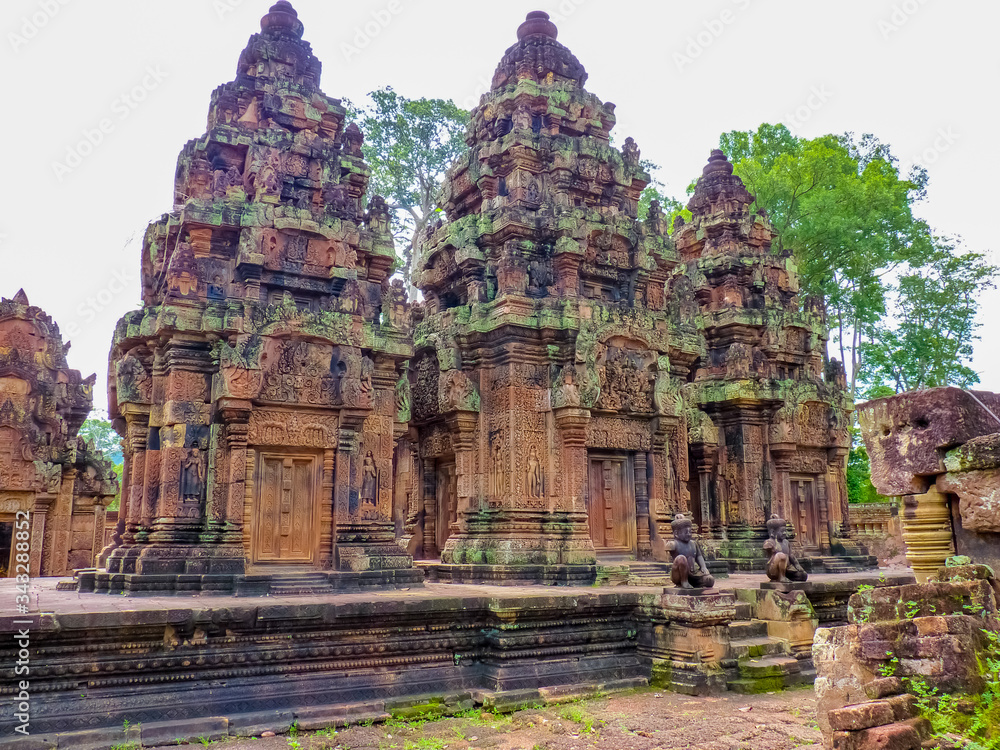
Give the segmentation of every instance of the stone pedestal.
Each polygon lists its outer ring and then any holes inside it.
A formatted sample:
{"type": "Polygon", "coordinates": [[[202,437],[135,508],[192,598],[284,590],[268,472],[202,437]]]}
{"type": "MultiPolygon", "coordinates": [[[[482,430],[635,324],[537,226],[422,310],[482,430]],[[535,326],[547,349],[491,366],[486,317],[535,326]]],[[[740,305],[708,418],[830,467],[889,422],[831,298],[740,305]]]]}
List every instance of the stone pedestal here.
{"type": "Polygon", "coordinates": [[[728,654],[729,635],[727,626],[736,616],[736,599],[733,593],[713,589],[689,590],[665,589],[663,593],[642,610],[652,620],[641,642],[641,646],[652,660],[651,685],[691,695],[702,695],[726,690],[727,677],[722,663],[728,654]]]}
{"type": "Polygon", "coordinates": [[[925,494],[908,496],[904,500],[901,516],[902,534],[906,550],[907,559],[919,583],[924,583],[944,564],[947,559],[955,554],[954,540],[948,498],[932,485],[925,494]]]}

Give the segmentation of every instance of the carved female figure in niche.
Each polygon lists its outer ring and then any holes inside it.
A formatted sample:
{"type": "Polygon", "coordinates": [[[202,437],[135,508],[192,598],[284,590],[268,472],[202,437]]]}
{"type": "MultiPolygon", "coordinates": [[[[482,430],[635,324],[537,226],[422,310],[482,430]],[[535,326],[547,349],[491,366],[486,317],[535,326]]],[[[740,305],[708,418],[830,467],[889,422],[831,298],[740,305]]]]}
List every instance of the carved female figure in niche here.
{"type": "Polygon", "coordinates": [[[363,503],[376,504],[377,488],[377,469],[372,451],[368,451],[363,462],[362,475],[362,484],[360,498],[363,503]]]}
{"type": "Polygon", "coordinates": [[[526,482],[527,493],[529,498],[538,499],[543,497],[544,491],[544,479],[542,467],[535,446],[530,447],[527,461],[526,482]]]}
{"type": "Polygon", "coordinates": [[[495,497],[499,497],[503,495],[505,491],[503,451],[501,446],[498,442],[493,449],[493,455],[491,477],[491,494],[495,497]]]}
{"type": "Polygon", "coordinates": [[[198,445],[194,445],[182,464],[180,492],[182,500],[200,502],[204,493],[206,468],[198,445]]]}

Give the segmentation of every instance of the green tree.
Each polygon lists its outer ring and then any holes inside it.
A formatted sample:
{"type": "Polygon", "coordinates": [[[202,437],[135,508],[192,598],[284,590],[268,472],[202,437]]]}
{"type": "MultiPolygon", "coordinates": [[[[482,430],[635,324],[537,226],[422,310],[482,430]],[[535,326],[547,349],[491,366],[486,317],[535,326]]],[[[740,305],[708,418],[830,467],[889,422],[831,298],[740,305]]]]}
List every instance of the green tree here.
{"type": "Polygon", "coordinates": [[[118,466],[124,462],[120,441],[120,437],[113,427],[111,422],[99,413],[94,413],[84,422],[77,434],[89,442],[93,442],[96,448],[102,452],[104,456],[118,466]]]}
{"type": "Polygon", "coordinates": [[[359,125],[365,134],[364,155],[372,171],[371,192],[385,197],[396,216],[396,235],[401,244],[404,261],[402,273],[409,283],[415,248],[429,221],[439,209],[436,202],[438,192],[448,167],[468,149],[464,137],[470,114],[449,100],[433,99],[408,99],[387,87],[370,93],[371,105],[358,110],[359,125]]]}
{"type": "Polygon", "coordinates": [[[959,253],[953,241],[935,237],[935,251],[927,264],[900,274],[897,282],[889,287],[892,314],[873,326],[870,339],[862,343],[862,368],[859,378],[869,385],[869,397],[876,397],[890,389],[896,393],[948,385],[967,387],[979,382],[978,374],[969,367],[978,330],[979,294],[994,287],[998,269],[986,261],[985,255],[972,252],[959,253]]]}
{"type": "Polygon", "coordinates": [[[819,295],[827,301],[835,343],[839,345],[841,359],[850,366],[852,394],[856,394],[863,350],[861,343],[887,313],[888,278],[900,268],[922,266],[934,251],[934,242],[927,224],[913,215],[913,204],[925,196],[927,173],[917,168],[907,177],[901,176],[890,148],[871,135],[829,135],[809,140],[793,136],[785,126],[764,124],[755,131],[724,133],[719,146],[730,156],[736,171],[756,198],[755,208],[766,209],[777,231],[776,250],[791,249],[798,265],[804,294],[819,295]]]}
{"type": "Polygon", "coordinates": [[[79,436],[94,444],[95,448],[101,451],[105,457],[114,464],[114,470],[118,478],[119,490],[115,498],[108,506],[108,510],[118,510],[120,505],[121,488],[124,465],[124,459],[120,442],[120,438],[109,420],[98,412],[92,412],[91,416],[85,421],[78,432],[79,436]]]}
{"type": "Polygon", "coordinates": [[[659,166],[650,160],[643,160],[641,164],[642,168],[651,175],[651,181],[641,194],[638,206],[638,217],[642,222],[647,218],[651,204],[654,200],[659,202],[664,215],[667,220],[667,226],[672,227],[675,219],[679,215],[689,222],[691,215],[682,201],[667,195],[664,191],[665,186],[658,178],[659,166]]]}
{"type": "Polygon", "coordinates": [[[852,442],[852,448],[848,456],[846,476],[849,503],[869,503],[884,502],[888,499],[880,495],[872,484],[869,455],[861,439],[860,430],[853,426],[851,430],[852,442]]]}

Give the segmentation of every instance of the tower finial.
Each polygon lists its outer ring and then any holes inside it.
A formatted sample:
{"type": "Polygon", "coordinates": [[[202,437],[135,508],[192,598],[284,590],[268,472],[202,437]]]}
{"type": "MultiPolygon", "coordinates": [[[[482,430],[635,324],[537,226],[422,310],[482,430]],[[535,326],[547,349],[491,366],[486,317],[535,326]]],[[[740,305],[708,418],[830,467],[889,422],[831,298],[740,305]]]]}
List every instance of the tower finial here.
{"type": "Polygon", "coordinates": [[[261,28],[263,32],[274,34],[288,34],[301,38],[304,32],[304,26],[298,18],[298,14],[288,0],[278,0],[261,20],[261,28]]]}
{"type": "Polygon", "coordinates": [[[728,175],[732,175],[734,171],[734,167],[728,160],[723,151],[716,149],[711,152],[709,161],[703,171],[704,176],[721,173],[728,175]]]}
{"type": "Polygon", "coordinates": [[[558,30],[556,26],[550,19],[549,14],[543,11],[533,11],[528,13],[525,22],[520,25],[517,32],[518,40],[522,40],[526,37],[536,35],[549,37],[554,40],[558,35],[558,30]]]}

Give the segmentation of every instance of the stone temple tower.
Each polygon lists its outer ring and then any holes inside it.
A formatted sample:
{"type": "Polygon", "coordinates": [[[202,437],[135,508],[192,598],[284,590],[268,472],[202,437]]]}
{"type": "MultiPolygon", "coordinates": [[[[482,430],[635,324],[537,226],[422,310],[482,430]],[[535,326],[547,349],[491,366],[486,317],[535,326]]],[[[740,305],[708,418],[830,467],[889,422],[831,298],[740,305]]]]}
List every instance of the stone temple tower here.
{"type": "Polygon", "coordinates": [[[442,557],[436,574],[446,579],[513,579],[573,580],[591,575],[597,554],[647,558],[662,541],[672,506],[684,504],[686,467],[670,468],[668,443],[682,456],[680,377],[702,352],[693,318],[673,336],[664,288],[679,259],[658,211],[644,224],[637,220],[638,200],[648,181],[632,138],[619,149],[610,144],[615,108],[584,89],[588,73],[557,37],[557,29],[543,12],[530,14],[495,72],[491,89],[474,111],[467,139],[471,151],[449,171],[442,198],[448,221],[430,232],[419,256],[415,282],[425,296],[425,312],[415,331],[415,358],[411,364],[413,420],[419,436],[419,488],[407,529],[412,550],[423,558],[442,557]]]}
{"type": "Polygon", "coordinates": [[[811,298],[800,304],[798,275],[791,254],[771,251],[775,233],[764,211],[752,213],[754,200],[721,151],[714,151],[689,203],[692,223],[678,222],[672,235],[684,265],[679,270],[693,289],[698,303],[706,350],[684,391],[689,408],[692,508],[704,536],[712,536],[720,556],[738,559],[755,554],[763,526],[773,513],[789,521],[801,554],[820,556],[858,551],[845,548],[840,527],[846,523],[845,461],[850,443],[847,429],[852,408],[840,362],[825,360],[827,333],[823,304],[811,298]]]}
{"type": "Polygon", "coordinates": [[[716,571],[762,566],[766,521],[774,512],[788,519],[799,552],[817,570],[827,555],[860,553],[843,540],[848,413],[850,408],[839,363],[826,363],[822,304],[799,302],[797,273],[791,256],[772,253],[773,229],[722,153],[714,151],[689,205],[694,220],[670,230],[656,203],[645,220],[638,220],[639,197],[648,182],[634,140],[611,146],[615,107],[585,90],[587,75],[544,12],[530,13],[496,71],[491,88],[471,115],[467,155],[450,168],[441,197],[448,221],[428,230],[417,259],[414,281],[426,298],[414,331],[414,359],[410,362],[412,456],[404,540],[438,580],[587,580],[596,562],[664,561],[671,520],[678,511],[692,516],[716,571]]]}
{"type": "Polygon", "coordinates": [[[405,430],[396,392],[410,354],[409,307],[402,287],[388,282],[396,264],[386,202],[377,196],[366,199],[369,172],[361,154],[362,136],[357,126],[346,122],[345,107],[319,90],[321,66],[303,37],[303,25],[289,2],[276,2],[240,57],[236,79],[213,92],[206,135],[185,145],[177,163],[174,209],[148,227],[141,260],[144,306],[119,321],[111,353],[110,410],[126,440],[125,486],[116,543],[94,585],[103,590],[230,589],[275,578],[276,571],[305,575],[320,588],[351,577],[353,584],[420,580],[407,554],[396,544],[391,523],[394,442],[405,430]]]}

